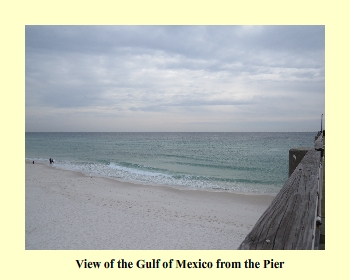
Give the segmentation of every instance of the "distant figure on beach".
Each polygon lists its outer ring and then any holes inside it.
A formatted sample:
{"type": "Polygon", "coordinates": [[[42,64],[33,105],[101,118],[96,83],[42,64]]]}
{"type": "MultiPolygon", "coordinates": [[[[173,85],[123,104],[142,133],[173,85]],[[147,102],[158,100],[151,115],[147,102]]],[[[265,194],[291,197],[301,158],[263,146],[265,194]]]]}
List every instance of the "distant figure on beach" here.
{"type": "Polygon", "coordinates": [[[49,159],[51,165],[53,162],[54,162],[52,158],[49,159]]]}
{"type": "Polygon", "coordinates": [[[34,165],[34,160],[33,163],[34,165]]]}

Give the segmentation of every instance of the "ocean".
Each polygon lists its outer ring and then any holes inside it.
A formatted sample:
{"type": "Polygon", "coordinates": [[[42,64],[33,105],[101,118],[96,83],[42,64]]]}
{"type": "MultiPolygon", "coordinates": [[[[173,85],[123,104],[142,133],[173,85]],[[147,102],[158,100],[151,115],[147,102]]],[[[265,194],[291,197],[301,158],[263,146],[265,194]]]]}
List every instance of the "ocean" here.
{"type": "Polygon", "coordinates": [[[250,133],[193,133],[189,132],[179,133],[64,133],[42,133],[26,132],[25,137],[25,154],[26,160],[49,163],[49,158],[54,158],[53,166],[61,169],[77,171],[93,176],[100,176],[116,178],[121,180],[156,185],[164,185],[194,189],[221,190],[244,193],[267,194],[276,194],[281,189],[288,178],[288,165],[289,149],[299,147],[313,147],[316,132],[250,133]]]}

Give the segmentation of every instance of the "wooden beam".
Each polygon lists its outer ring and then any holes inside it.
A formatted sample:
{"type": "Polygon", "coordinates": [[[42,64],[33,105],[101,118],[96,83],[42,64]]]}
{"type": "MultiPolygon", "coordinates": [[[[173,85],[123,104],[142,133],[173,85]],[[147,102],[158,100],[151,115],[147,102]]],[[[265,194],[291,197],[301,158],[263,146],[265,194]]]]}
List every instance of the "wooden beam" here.
{"type": "Polygon", "coordinates": [[[304,157],[286,183],[267,209],[260,218],[252,230],[238,248],[240,250],[284,250],[295,249],[293,250],[313,249],[314,244],[318,196],[319,167],[321,152],[314,150],[310,150],[304,157]]]}
{"type": "Polygon", "coordinates": [[[322,135],[322,133],[315,141],[314,146],[316,150],[324,150],[324,139],[322,135]]]}

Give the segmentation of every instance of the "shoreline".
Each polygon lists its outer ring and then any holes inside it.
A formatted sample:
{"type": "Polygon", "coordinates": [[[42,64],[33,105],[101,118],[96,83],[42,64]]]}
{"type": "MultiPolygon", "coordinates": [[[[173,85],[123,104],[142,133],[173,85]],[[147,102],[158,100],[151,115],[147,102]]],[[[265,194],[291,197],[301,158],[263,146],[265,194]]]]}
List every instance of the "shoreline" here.
{"type": "Polygon", "coordinates": [[[44,163],[33,163],[26,161],[25,169],[26,223],[26,231],[25,242],[26,249],[76,249],[105,250],[109,249],[124,250],[205,250],[229,250],[236,249],[274,198],[272,195],[250,194],[240,194],[226,191],[187,189],[168,186],[159,186],[124,182],[115,178],[97,177],[91,177],[80,172],[63,170],[44,163]]]}
{"type": "MultiPolygon", "coordinates": [[[[274,197],[278,194],[279,190],[276,190],[276,192],[264,192],[253,190],[255,191],[233,189],[220,187],[205,187],[191,186],[179,184],[172,184],[155,182],[141,181],[134,179],[125,179],[121,177],[117,177],[96,173],[93,171],[86,171],[77,169],[77,170],[72,169],[61,166],[60,167],[61,163],[49,164],[47,163],[48,159],[34,158],[35,164],[39,164],[55,168],[61,170],[76,172],[88,177],[103,178],[112,179],[110,180],[115,180],[122,183],[129,183],[138,185],[149,186],[155,186],[173,188],[181,190],[192,190],[196,191],[198,190],[212,192],[219,192],[232,193],[244,195],[255,195],[270,196],[274,197]]],[[[25,164],[32,164],[33,159],[25,158],[25,164]]]]}

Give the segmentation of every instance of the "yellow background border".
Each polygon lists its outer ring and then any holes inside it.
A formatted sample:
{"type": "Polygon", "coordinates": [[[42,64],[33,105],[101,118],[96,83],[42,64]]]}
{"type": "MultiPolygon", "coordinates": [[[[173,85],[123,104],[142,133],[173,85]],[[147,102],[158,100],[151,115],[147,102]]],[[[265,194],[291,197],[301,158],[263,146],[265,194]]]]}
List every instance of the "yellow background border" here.
{"type": "Polygon", "coordinates": [[[94,279],[99,276],[108,279],[116,279],[122,277],[175,279],[181,277],[190,277],[234,279],[240,277],[278,279],[292,279],[296,277],[326,279],[334,274],[347,275],[345,263],[348,243],[345,238],[347,221],[344,216],[347,204],[345,200],[349,193],[349,182],[345,180],[347,152],[346,138],[347,100],[349,91],[348,80],[349,45],[348,34],[349,21],[348,10],[343,1],[333,1],[328,4],[320,1],[185,1],[93,1],[62,1],[8,1],[1,4],[1,84],[1,164],[1,241],[1,274],[11,278],[61,279],[74,278],[94,279]],[[326,25],[326,103],[325,122],[327,127],[326,178],[327,200],[326,250],[322,251],[77,251],[25,251],[24,189],[25,147],[24,143],[25,115],[25,26],[34,24],[46,25],[67,24],[196,24],[258,24],[279,25],[283,24],[318,25],[326,25]],[[218,258],[228,261],[242,261],[249,259],[260,262],[267,258],[285,262],[284,269],[147,269],[78,269],[75,259],[86,259],[104,262],[113,259],[124,259],[130,261],[160,259],[165,262],[171,258],[192,261],[202,260],[215,262],[218,258]]]}

